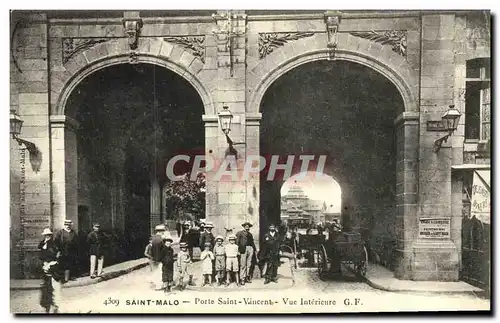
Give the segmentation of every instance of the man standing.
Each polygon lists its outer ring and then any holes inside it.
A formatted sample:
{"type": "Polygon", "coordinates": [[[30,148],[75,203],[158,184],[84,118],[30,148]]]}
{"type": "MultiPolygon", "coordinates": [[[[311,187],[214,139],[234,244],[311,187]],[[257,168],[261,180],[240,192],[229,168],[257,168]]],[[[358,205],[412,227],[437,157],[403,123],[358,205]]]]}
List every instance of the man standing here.
{"type": "Polygon", "coordinates": [[[277,270],[280,262],[279,249],[280,243],[280,239],[276,231],[276,228],[274,224],[269,225],[269,232],[264,235],[263,240],[262,257],[266,264],[265,280],[264,284],[268,284],[270,281],[277,282],[277,270]]]}
{"type": "Polygon", "coordinates": [[[57,247],[60,252],[59,259],[60,266],[63,271],[64,269],[64,283],[70,280],[75,280],[75,277],[69,275],[74,274],[76,255],[78,248],[78,243],[77,236],[76,232],[72,228],[72,220],[64,220],[64,228],[58,231],[54,239],[57,247]]]}
{"type": "Polygon", "coordinates": [[[162,284],[158,285],[161,280],[161,269],[160,265],[164,257],[164,252],[165,246],[163,238],[164,229],[165,229],[163,225],[157,225],[155,228],[155,233],[152,238],[151,245],[151,259],[152,275],[151,280],[153,283],[155,289],[161,289],[162,284]]]}
{"type": "Polygon", "coordinates": [[[242,224],[244,229],[240,231],[236,234],[236,243],[238,247],[240,255],[240,284],[243,285],[246,283],[251,283],[251,278],[249,270],[252,264],[252,258],[256,249],[254,242],[253,236],[250,232],[250,228],[252,227],[252,223],[246,222],[242,224]]]}
{"type": "Polygon", "coordinates": [[[210,250],[213,251],[213,248],[215,244],[215,237],[212,232],[213,227],[214,227],[212,223],[211,222],[207,222],[203,225],[205,230],[200,235],[199,244],[200,248],[204,246],[206,242],[210,243],[210,250]]]}
{"type": "Polygon", "coordinates": [[[183,242],[187,244],[187,250],[192,261],[193,259],[193,249],[196,243],[198,242],[196,238],[196,230],[192,229],[191,227],[191,223],[188,221],[186,221],[183,226],[183,232],[179,242],[183,242]]]}
{"type": "Polygon", "coordinates": [[[97,277],[101,276],[103,268],[104,257],[103,252],[103,236],[100,231],[100,226],[97,222],[93,226],[93,231],[88,234],[87,238],[87,242],[89,246],[90,262],[90,275],[91,279],[95,279],[96,259],[97,261],[97,277]]]}

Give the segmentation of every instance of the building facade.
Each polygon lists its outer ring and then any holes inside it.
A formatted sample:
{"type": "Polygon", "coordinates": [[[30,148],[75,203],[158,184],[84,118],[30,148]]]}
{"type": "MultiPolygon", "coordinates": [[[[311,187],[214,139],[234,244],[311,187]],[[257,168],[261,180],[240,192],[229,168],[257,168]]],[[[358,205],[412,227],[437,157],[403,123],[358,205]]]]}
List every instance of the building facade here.
{"type": "MultiPolygon", "coordinates": [[[[354,63],[375,71],[393,84],[403,103],[393,121],[395,138],[395,166],[389,175],[395,178],[389,184],[394,196],[385,200],[367,193],[368,185],[354,182],[343,170],[350,168],[349,161],[326,170],[341,184],[343,195],[343,211],[356,219],[370,218],[373,249],[387,248],[380,238],[392,241],[391,264],[398,278],[418,280],[458,280],[463,269],[463,222],[470,199],[464,195],[465,176],[479,166],[488,172],[490,128],[490,14],[482,11],[409,11],[373,12],[354,11],[272,12],[258,11],[176,12],[20,12],[13,12],[11,20],[10,109],[16,111],[24,121],[20,138],[34,143],[40,153],[38,166],[25,147],[11,140],[11,262],[14,273],[29,274],[37,265],[36,248],[40,233],[44,227],[61,228],[65,219],[72,219],[77,229],[88,216],[78,214],[98,214],[113,227],[127,227],[121,212],[123,208],[120,177],[103,180],[100,197],[109,195],[108,199],[93,206],[83,205],[82,187],[94,179],[87,178],[79,157],[77,110],[69,98],[85,79],[100,71],[119,65],[149,64],[164,68],[183,78],[199,95],[203,111],[199,118],[204,125],[204,154],[222,160],[228,150],[228,142],[220,128],[218,114],[226,104],[234,116],[230,134],[232,141],[245,143],[235,147],[239,159],[261,154],[261,126],[267,114],[261,102],[268,88],[283,76],[301,65],[323,61],[339,64],[354,63]],[[462,113],[457,130],[436,150],[435,140],[448,133],[442,128],[441,118],[451,104],[462,113]],[[99,212],[99,205],[106,208],[107,212],[99,212]]],[[[225,227],[239,227],[242,221],[249,220],[259,226],[268,215],[261,212],[264,202],[263,183],[258,174],[226,181],[215,181],[208,171],[206,188],[206,215],[219,231],[225,227]]],[[[149,226],[160,221],[161,188],[154,177],[150,182],[149,226]]],[[[121,148],[113,146],[117,150],[111,155],[120,156],[121,148]]],[[[109,169],[103,168],[101,174],[110,174],[109,169]]]]}
{"type": "Polygon", "coordinates": [[[323,221],[325,216],[323,213],[323,201],[315,200],[309,198],[300,186],[291,186],[287,193],[281,198],[281,220],[286,223],[286,221],[301,218],[308,220],[312,224],[316,224],[323,221]]]}

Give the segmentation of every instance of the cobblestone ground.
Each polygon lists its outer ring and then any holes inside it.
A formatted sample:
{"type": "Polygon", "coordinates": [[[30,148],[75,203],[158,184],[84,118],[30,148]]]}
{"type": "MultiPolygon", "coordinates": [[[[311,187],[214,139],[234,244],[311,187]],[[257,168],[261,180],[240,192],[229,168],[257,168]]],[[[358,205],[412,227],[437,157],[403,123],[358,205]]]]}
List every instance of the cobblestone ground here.
{"type": "MultiPolygon", "coordinates": [[[[401,310],[406,311],[429,310],[459,310],[489,309],[489,301],[470,295],[417,295],[386,292],[374,289],[366,284],[351,277],[346,277],[340,281],[321,281],[314,269],[299,269],[294,271],[295,284],[291,287],[283,282],[284,289],[278,289],[280,282],[272,289],[252,289],[245,287],[229,287],[231,293],[198,289],[174,292],[168,295],[161,291],[155,291],[148,282],[148,268],[144,268],[123,276],[94,285],[63,289],[62,313],[130,313],[221,312],[231,313],[244,312],[303,312],[390,311],[401,310]],[[105,300],[119,300],[119,305],[111,304],[105,305],[105,300]]],[[[41,308],[38,304],[40,291],[32,290],[30,291],[11,291],[11,312],[18,313],[41,312],[41,308]]]]}

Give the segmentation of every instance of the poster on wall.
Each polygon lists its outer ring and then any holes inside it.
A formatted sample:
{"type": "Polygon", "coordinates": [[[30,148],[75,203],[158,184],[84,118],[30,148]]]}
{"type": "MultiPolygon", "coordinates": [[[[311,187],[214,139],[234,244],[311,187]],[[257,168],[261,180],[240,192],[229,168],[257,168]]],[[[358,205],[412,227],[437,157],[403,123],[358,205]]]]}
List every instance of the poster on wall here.
{"type": "Polygon", "coordinates": [[[473,176],[473,182],[471,200],[471,216],[475,216],[477,219],[486,224],[490,224],[490,170],[475,170],[473,176]]]}

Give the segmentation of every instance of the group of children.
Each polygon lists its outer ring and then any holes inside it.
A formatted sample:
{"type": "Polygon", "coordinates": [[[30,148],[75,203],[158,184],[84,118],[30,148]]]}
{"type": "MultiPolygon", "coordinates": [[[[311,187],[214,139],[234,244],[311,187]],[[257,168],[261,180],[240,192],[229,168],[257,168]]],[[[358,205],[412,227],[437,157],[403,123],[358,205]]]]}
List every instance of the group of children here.
{"type": "MultiPolygon", "coordinates": [[[[239,285],[239,280],[238,247],[236,243],[236,236],[232,234],[228,236],[229,243],[223,246],[224,238],[218,235],[215,240],[215,245],[212,251],[212,246],[210,242],[204,244],[204,250],[201,252],[200,257],[202,268],[202,288],[208,280],[208,285],[212,285],[212,279],[214,276],[218,287],[225,283],[225,287],[229,285],[231,273],[235,276],[235,282],[239,285]]],[[[179,244],[180,250],[176,256],[172,247],[173,240],[170,238],[163,239],[165,243],[161,246],[161,250],[152,251],[153,247],[153,237],[146,249],[145,253],[151,261],[151,270],[154,271],[155,264],[157,265],[162,264],[162,289],[169,293],[174,284],[174,266],[177,261],[178,280],[179,279],[178,287],[181,291],[185,289],[187,285],[194,285],[191,270],[192,259],[188,250],[188,245],[185,241],[179,244]]]]}
{"type": "Polygon", "coordinates": [[[230,281],[230,275],[234,274],[236,283],[239,284],[239,277],[238,273],[239,271],[238,256],[239,254],[235,235],[230,234],[228,238],[229,244],[223,245],[224,238],[221,236],[217,236],[215,240],[215,245],[212,252],[210,243],[206,243],[200,257],[202,264],[203,281],[202,286],[205,286],[207,280],[210,285],[212,285],[212,276],[215,276],[216,282],[218,286],[222,285],[225,280],[225,286],[228,286],[230,281]]]}

